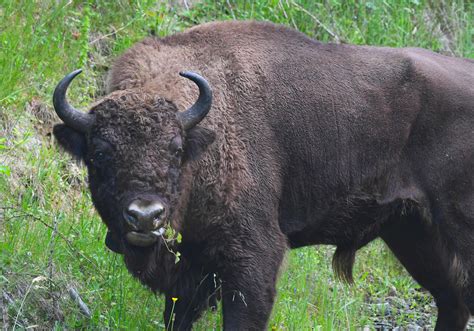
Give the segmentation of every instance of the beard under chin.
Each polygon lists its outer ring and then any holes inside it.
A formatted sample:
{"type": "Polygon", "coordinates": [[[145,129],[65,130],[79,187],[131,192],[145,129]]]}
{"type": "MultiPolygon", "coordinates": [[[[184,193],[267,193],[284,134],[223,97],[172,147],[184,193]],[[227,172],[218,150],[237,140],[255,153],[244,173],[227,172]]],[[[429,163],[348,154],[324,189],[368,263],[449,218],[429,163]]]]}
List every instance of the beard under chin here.
{"type": "Polygon", "coordinates": [[[177,263],[175,256],[169,249],[176,251],[175,246],[166,246],[164,242],[164,238],[160,237],[155,244],[146,247],[134,246],[126,242],[124,244],[124,260],[127,268],[133,276],[141,281],[145,285],[154,291],[165,292],[174,284],[176,276],[181,269],[185,268],[184,260],[177,263]]]}

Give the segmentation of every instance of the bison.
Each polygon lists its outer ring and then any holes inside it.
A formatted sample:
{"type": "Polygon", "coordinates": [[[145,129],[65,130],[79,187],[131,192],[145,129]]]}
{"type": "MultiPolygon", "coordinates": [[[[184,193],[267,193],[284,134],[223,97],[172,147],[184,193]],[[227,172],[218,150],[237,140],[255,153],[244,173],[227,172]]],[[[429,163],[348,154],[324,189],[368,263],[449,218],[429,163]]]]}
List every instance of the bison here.
{"type": "Polygon", "coordinates": [[[204,310],[222,300],[224,329],[261,330],[266,328],[276,293],[275,285],[286,250],[319,243],[337,246],[332,262],[337,275],[350,282],[356,250],[380,236],[412,276],[434,296],[438,309],[437,330],[463,330],[474,309],[474,60],[449,57],[418,48],[401,49],[321,43],[284,26],[255,22],[218,22],[196,26],[184,32],[162,38],[150,37],[136,44],[114,62],[107,80],[107,92],[86,114],[73,108],[66,100],[66,89],[79,71],[71,72],[57,85],[53,98],[55,110],[64,123],[54,126],[54,134],[61,146],[86,165],[93,203],[108,229],[106,246],[123,255],[127,269],[147,287],[166,296],[164,318],[167,326],[174,313],[174,329],[188,330],[204,310]]]}

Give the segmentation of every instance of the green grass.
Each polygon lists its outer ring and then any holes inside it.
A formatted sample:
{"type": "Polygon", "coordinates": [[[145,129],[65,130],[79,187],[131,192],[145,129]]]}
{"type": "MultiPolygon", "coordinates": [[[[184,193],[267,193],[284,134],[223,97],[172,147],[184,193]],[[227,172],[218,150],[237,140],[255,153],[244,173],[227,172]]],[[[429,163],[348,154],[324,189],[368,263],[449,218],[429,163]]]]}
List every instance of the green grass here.
{"type": "MultiPolygon", "coordinates": [[[[161,37],[200,23],[214,20],[237,19],[267,20],[288,25],[322,41],[393,46],[418,46],[453,55],[474,58],[474,7],[468,0],[440,1],[405,0],[393,1],[313,1],[309,0],[207,1],[197,2],[189,9],[155,1],[20,1],[0,0],[0,301],[0,326],[20,329],[28,327],[62,329],[149,329],[164,328],[162,320],[163,301],[142,287],[127,272],[120,257],[109,252],[104,245],[105,228],[94,211],[85,184],[85,171],[57,149],[50,133],[56,119],[50,103],[53,87],[65,73],[80,67],[86,70],[68,94],[72,103],[84,108],[103,93],[103,77],[113,59],[134,43],[152,32],[161,37]],[[85,318],[67,293],[70,286],[76,289],[91,311],[91,318],[85,318]]],[[[333,249],[329,247],[307,248],[290,252],[278,285],[279,293],[270,324],[272,328],[286,330],[315,330],[356,329],[386,320],[402,326],[422,320],[427,323],[433,323],[436,310],[432,306],[430,297],[419,289],[381,242],[376,241],[359,252],[355,270],[355,284],[349,287],[335,279],[330,266],[333,249]],[[386,318],[384,302],[398,298],[404,300],[391,306],[392,314],[386,318]]],[[[196,326],[197,330],[221,329],[221,314],[208,312],[196,326]]]]}

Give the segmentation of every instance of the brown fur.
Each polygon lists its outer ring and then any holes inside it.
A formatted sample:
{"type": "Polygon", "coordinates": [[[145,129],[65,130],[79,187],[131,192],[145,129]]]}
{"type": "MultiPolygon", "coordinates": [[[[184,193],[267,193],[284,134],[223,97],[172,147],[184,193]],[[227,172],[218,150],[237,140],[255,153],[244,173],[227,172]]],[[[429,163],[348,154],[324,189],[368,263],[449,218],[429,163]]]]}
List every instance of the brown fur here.
{"type": "Polygon", "coordinates": [[[439,307],[438,330],[463,329],[474,308],[473,254],[474,248],[474,153],[474,61],[443,56],[424,50],[322,44],[286,27],[256,22],[227,22],[204,24],[163,39],[149,38],[137,44],[116,60],[108,78],[108,95],[91,109],[97,116],[92,131],[82,136],[63,126],[55,127],[55,134],[62,145],[73,153],[82,153],[89,170],[92,199],[113,235],[121,239],[125,231],[120,211],[128,200],[143,194],[157,194],[167,202],[172,210],[169,222],[183,234],[183,242],[172,247],[182,251],[182,261],[175,265],[174,258],[160,243],[150,248],[135,248],[122,239],[120,246],[130,271],[152,290],[164,292],[167,298],[166,321],[170,318],[171,296],[180,296],[176,307],[177,329],[188,329],[218,291],[222,294],[225,329],[265,329],[273,303],[277,274],[287,248],[318,244],[337,245],[332,265],[341,278],[352,282],[352,268],[357,250],[380,235],[416,280],[433,294],[439,307]],[[197,71],[208,80],[213,89],[214,99],[210,114],[195,128],[186,132],[176,120],[175,113],[189,107],[198,97],[194,83],[177,76],[181,70],[197,71]],[[182,137],[188,158],[175,157],[169,153],[169,142],[176,136],[182,137]],[[101,148],[107,156],[105,161],[93,160],[101,148]],[[209,275],[214,275],[223,282],[218,286],[209,275]],[[105,166],[95,166],[93,162],[104,162],[105,166]]]}

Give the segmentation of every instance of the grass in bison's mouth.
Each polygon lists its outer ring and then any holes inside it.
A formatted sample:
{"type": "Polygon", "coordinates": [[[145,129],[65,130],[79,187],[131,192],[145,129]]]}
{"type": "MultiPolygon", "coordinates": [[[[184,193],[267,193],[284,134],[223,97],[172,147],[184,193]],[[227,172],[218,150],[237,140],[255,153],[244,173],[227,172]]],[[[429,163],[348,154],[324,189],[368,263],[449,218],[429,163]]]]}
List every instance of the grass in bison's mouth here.
{"type": "Polygon", "coordinates": [[[151,246],[159,241],[164,244],[164,245],[169,252],[175,256],[175,263],[179,263],[181,254],[176,248],[171,246],[170,244],[181,243],[182,238],[180,233],[176,231],[168,225],[157,230],[148,232],[143,232],[131,231],[126,234],[126,239],[129,244],[136,246],[143,247],[147,247],[151,246]]]}

